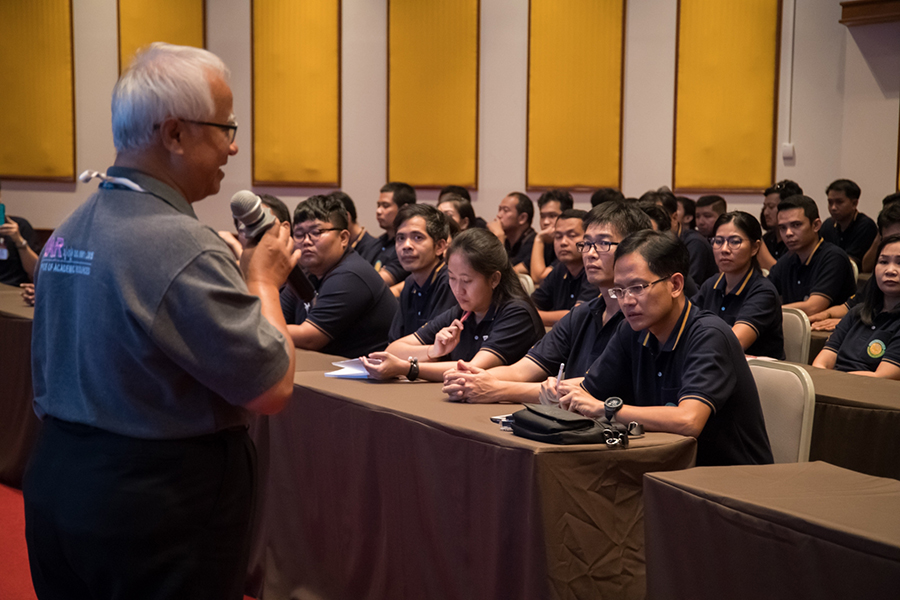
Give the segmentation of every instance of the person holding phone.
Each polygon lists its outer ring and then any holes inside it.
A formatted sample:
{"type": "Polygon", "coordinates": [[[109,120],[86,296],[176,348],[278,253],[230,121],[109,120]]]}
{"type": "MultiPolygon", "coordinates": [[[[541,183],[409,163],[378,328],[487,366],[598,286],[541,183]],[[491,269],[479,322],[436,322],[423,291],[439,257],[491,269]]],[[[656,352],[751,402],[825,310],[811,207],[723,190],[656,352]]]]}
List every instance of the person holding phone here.
{"type": "Polygon", "coordinates": [[[33,282],[34,269],[38,259],[38,254],[40,250],[34,230],[28,221],[20,217],[13,217],[6,215],[5,207],[0,198],[0,283],[16,286],[33,282]]]}

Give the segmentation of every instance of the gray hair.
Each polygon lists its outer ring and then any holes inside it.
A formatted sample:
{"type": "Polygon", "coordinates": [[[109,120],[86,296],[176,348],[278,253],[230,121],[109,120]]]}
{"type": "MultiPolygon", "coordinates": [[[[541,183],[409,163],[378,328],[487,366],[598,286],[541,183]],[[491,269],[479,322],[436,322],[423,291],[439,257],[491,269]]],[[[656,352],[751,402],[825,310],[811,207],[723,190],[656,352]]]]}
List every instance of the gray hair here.
{"type": "Polygon", "coordinates": [[[204,49],[154,42],[137,53],[128,69],[122,74],[114,87],[111,106],[114,143],[117,151],[135,150],[147,146],[153,137],[154,128],[170,116],[194,120],[205,120],[215,113],[215,107],[209,84],[209,77],[218,75],[227,81],[229,72],[224,63],[214,54],[204,49]]]}

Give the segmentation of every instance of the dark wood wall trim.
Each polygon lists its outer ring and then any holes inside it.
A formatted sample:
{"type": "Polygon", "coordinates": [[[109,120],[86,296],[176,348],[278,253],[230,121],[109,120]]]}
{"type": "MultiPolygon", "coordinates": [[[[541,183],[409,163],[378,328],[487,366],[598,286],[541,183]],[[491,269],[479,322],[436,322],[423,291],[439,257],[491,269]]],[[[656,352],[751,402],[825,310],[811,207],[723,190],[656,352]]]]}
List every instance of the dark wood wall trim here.
{"type": "Polygon", "coordinates": [[[849,26],[900,21],[900,0],[849,0],[840,3],[842,8],[840,23],[849,26]]]}

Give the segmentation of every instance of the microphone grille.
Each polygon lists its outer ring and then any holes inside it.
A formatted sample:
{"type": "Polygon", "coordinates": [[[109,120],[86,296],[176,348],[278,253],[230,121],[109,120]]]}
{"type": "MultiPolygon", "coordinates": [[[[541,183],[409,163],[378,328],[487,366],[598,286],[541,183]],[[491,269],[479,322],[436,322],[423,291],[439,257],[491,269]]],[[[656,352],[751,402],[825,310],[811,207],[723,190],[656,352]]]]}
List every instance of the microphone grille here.
{"type": "Polygon", "coordinates": [[[234,194],[231,200],[231,205],[232,213],[236,219],[242,220],[241,218],[256,210],[261,202],[260,198],[255,194],[248,190],[241,190],[234,194]]]}

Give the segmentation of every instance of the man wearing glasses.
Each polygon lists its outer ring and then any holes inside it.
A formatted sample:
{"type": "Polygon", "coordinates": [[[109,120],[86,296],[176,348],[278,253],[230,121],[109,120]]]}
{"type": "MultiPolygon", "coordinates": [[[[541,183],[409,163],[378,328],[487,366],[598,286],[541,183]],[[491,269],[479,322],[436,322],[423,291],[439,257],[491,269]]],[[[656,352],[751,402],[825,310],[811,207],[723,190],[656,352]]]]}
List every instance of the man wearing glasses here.
{"type": "Polygon", "coordinates": [[[249,551],[256,454],[247,432],[251,412],[271,414],[283,409],[292,393],[295,354],[278,301],[278,291],[296,261],[287,224],[271,227],[256,247],[243,251],[239,269],[229,248],[216,232],[198,222],[192,204],[218,192],[225,163],[238,151],[227,69],[219,58],[205,50],[157,43],[139,52],[113,89],[112,126],[117,154],[115,164],[103,175],[87,171],[80,179],[102,178],[101,187],[56,230],[42,252],[37,271],[33,345],[34,405],[43,425],[24,480],[26,531],[34,587],[40,598],[241,598],[249,551]]]}
{"type": "Polygon", "coordinates": [[[669,235],[643,230],[623,240],[615,251],[615,287],[609,290],[617,299],[628,325],[621,324],[598,360],[592,365],[580,386],[571,381],[561,381],[559,388],[560,407],[586,415],[603,416],[605,399],[616,395],[626,401],[616,417],[623,422],[638,421],[649,431],[664,431],[695,437],[698,441],[697,465],[765,464],[773,462],[756,386],[742,349],[729,326],[714,314],[700,310],[683,295],[685,273],[689,272],[689,255],[683,242],[669,235]]]}
{"type": "Polygon", "coordinates": [[[475,403],[510,402],[553,403],[557,396],[546,391],[554,389],[562,365],[565,377],[580,382],[590,366],[603,351],[623,318],[616,300],[610,297],[609,289],[613,284],[613,260],[616,247],[628,235],[651,227],[650,218],[640,209],[630,204],[610,202],[593,208],[584,218],[582,225],[584,232],[581,253],[586,279],[600,291],[591,299],[575,307],[554,325],[550,332],[531,348],[526,356],[512,365],[496,367],[488,370],[480,369],[461,362],[458,368],[445,374],[443,390],[451,399],[475,403]]]}
{"type": "Polygon", "coordinates": [[[296,347],[352,358],[382,350],[387,346],[390,327],[399,304],[384,281],[365,259],[349,247],[350,239],[348,213],[339,199],[329,196],[313,196],[297,205],[294,214],[294,243],[301,252],[300,264],[310,275],[317,292],[316,296],[307,307],[287,285],[282,291],[281,302],[289,333],[296,347]]]}

